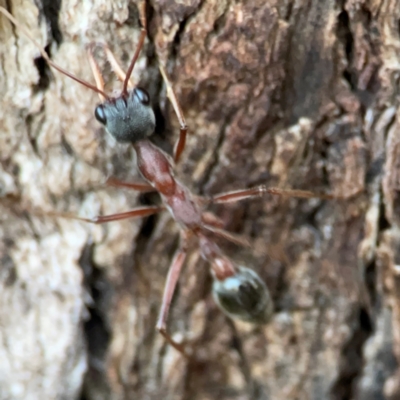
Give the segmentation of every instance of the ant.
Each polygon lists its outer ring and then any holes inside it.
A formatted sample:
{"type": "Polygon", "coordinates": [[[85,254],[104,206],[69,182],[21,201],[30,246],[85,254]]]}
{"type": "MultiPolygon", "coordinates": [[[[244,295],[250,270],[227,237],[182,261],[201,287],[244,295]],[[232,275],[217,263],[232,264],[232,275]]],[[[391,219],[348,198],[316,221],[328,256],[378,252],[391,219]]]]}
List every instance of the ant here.
{"type": "Polygon", "coordinates": [[[167,210],[180,227],[180,242],[179,247],[170,265],[163,296],[161,308],[156,327],[168,343],[185,356],[190,356],[184,346],[173,339],[167,331],[168,313],[181,270],[185,261],[190,240],[197,239],[201,256],[209,264],[213,281],[212,291],[215,301],[222,311],[230,317],[256,324],[266,324],[273,314],[273,304],[268,288],[255,271],[245,266],[237,265],[224,255],[212,236],[218,236],[238,244],[247,244],[245,241],[222,229],[215,216],[203,210],[209,204],[221,204],[259,197],[269,194],[307,198],[316,197],[328,199],[333,197],[329,195],[318,195],[309,191],[274,188],[262,185],[251,188],[217,194],[210,197],[201,197],[194,194],[174,176],[173,167],[180,159],[185,147],[188,128],[182,111],[164,67],[160,65],[159,69],[166,86],[166,92],[180,124],[179,137],[175,145],[172,158],[149,140],[155,129],[155,115],[151,105],[149,94],[142,88],[130,85],[130,78],[136,62],[142,50],[147,33],[146,22],[146,2],[142,1],[140,8],[141,33],[136,50],[126,73],[121,68],[109,48],[105,44],[93,43],[88,47],[89,60],[97,86],[95,86],[75,76],[53,62],[44,50],[7,10],[0,6],[0,12],[27,35],[50,66],[86,87],[98,93],[101,103],[95,107],[95,117],[118,142],[132,144],[137,156],[137,167],[144,180],[143,182],[127,183],[114,178],[108,179],[107,184],[118,187],[130,188],[140,192],[157,191],[161,197],[162,205],[138,207],[126,212],[92,218],[82,218],[61,213],[51,213],[51,215],[69,218],[91,223],[100,224],[130,218],[145,217],[167,210]],[[118,97],[111,97],[104,92],[104,83],[100,69],[92,53],[96,46],[101,46],[116,75],[124,84],[118,97]]]}

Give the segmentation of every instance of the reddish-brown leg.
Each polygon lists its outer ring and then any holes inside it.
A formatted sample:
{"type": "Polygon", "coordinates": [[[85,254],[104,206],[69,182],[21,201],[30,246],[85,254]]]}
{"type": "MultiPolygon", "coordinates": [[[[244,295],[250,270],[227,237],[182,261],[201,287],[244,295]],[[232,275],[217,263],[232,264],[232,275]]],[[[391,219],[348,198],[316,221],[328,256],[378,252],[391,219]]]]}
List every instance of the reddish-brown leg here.
{"type": "Polygon", "coordinates": [[[152,206],[148,206],[144,207],[139,207],[129,211],[108,215],[101,216],[97,216],[92,218],[84,218],[76,216],[72,214],[66,213],[50,212],[42,213],[40,212],[36,214],[46,214],[44,215],[71,219],[91,223],[97,224],[101,224],[109,222],[132,218],[144,217],[152,215],[164,210],[164,207],[152,206]]]}
{"type": "Polygon", "coordinates": [[[187,130],[187,124],[180,106],[169,79],[164,68],[160,65],[159,69],[163,77],[166,87],[167,96],[171,103],[177,116],[180,126],[180,132],[179,137],[175,145],[174,150],[174,159],[175,163],[178,163],[182,153],[185,147],[186,142],[187,130]]]}
{"type": "Polygon", "coordinates": [[[148,192],[155,191],[155,189],[150,185],[145,182],[125,182],[113,177],[109,177],[111,178],[108,178],[106,182],[105,182],[107,186],[111,186],[115,187],[132,189],[141,192],[148,192]]]}
{"type": "Polygon", "coordinates": [[[184,345],[178,343],[171,337],[167,331],[167,321],[171,303],[182,267],[186,257],[188,238],[184,231],[181,237],[181,244],[179,249],[174,256],[173,260],[169,269],[164,291],[161,309],[157,323],[156,328],[162,335],[169,344],[186,357],[189,357],[185,349],[184,345]]]}
{"type": "Polygon", "coordinates": [[[204,211],[202,214],[202,221],[204,225],[208,225],[212,227],[222,229],[224,226],[224,224],[223,220],[212,213],[207,211],[204,211]]]}
{"type": "Polygon", "coordinates": [[[238,235],[236,235],[223,229],[210,225],[203,225],[203,228],[211,232],[217,236],[224,239],[229,241],[237,245],[250,248],[251,246],[250,242],[246,239],[245,238],[238,235]]]}
{"type": "Polygon", "coordinates": [[[289,197],[308,198],[312,198],[331,199],[336,198],[332,195],[326,194],[313,193],[315,192],[301,190],[283,189],[272,187],[269,188],[264,185],[261,185],[256,187],[247,189],[227,192],[218,194],[214,196],[210,199],[210,203],[219,204],[239,201],[256,197],[262,197],[265,193],[276,195],[284,196],[289,197]]]}

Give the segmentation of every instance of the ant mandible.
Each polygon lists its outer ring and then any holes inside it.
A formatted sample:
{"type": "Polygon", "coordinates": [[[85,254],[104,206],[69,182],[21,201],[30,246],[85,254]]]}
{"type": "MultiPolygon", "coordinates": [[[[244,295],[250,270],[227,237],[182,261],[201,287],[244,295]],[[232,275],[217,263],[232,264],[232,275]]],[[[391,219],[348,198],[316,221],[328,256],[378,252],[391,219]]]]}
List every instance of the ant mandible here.
{"type": "Polygon", "coordinates": [[[223,312],[232,318],[258,324],[263,324],[268,322],[273,312],[273,304],[267,287],[255,271],[244,266],[237,265],[224,254],[213,239],[213,234],[239,244],[244,243],[228,232],[221,229],[215,219],[210,217],[210,213],[204,211],[205,206],[211,204],[222,204],[262,196],[267,193],[288,196],[308,198],[313,197],[332,198],[328,195],[317,195],[309,191],[268,188],[263,184],[252,188],[222,193],[206,198],[195,195],[174,176],[173,164],[178,163],[186,144],[187,126],[181,108],[163,66],[159,67],[166,86],[167,96],[171,102],[180,124],[180,132],[173,154],[173,160],[148,139],[155,132],[155,117],[148,94],[144,89],[131,86],[130,79],[133,69],[142,49],[147,34],[146,27],[146,4],[144,0],[140,7],[141,33],[137,47],[126,74],[122,70],[109,48],[103,44],[94,43],[88,48],[89,59],[96,83],[95,86],[73,75],[53,62],[44,50],[7,10],[0,6],[0,12],[23,31],[37,47],[48,64],[56,70],[99,94],[102,103],[95,108],[95,117],[119,143],[131,143],[137,155],[137,167],[145,182],[128,183],[112,178],[106,182],[111,185],[130,188],[141,192],[156,191],[161,197],[162,205],[141,207],[125,212],[88,219],[64,214],[51,213],[54,215],[99,224],[130,218],[150,216],[167,209],[180,227],[180,244],[170,266],[164,290],[160,314],[155,328],[163,335],[167,342],[184,355],[189,355],[183,345],[175,341],[167,332],[167,322],[170,305],[187,252],[190,239],[197,238],[201,256],[209,263],[213,280],[212,290],[214,299],[223,312]],[[104,84],[100,69],[92,54],[94,46],[102,46],[109,62],[119,79],[123,81],[123,87],[120,95],[112,98],[104,92],[104,84]]]}

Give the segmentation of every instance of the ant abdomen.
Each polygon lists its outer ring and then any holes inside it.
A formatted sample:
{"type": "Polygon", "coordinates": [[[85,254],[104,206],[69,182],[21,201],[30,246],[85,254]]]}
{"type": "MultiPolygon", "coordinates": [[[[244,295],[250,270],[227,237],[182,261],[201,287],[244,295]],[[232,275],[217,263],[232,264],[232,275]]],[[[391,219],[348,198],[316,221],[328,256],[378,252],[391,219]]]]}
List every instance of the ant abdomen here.
{"type": "Polygon", "coordinates": [[[239,319],[243,321],[259,324],[264,324],[270,321],[273,311],[273,303],[268,289],[266,285],[261,279],[256,272],[246,267],[240,266],[237,273],[223,280],[214,279],[213,286],[213,295],[216,302],[223,312],[233,319],[239,319]]]}
{"type": "Polygon", "coordinates": [[[155,116],[152,108],[150,104],[150,99],[148,94],[144,89],[138,88],[134,89],[114,99],[107,99],[104,103],[97,106],[95,110],[95,117],[118,142],[127,143],[134,143],[147,138],[152,135],[155,129],[155,116]]]}

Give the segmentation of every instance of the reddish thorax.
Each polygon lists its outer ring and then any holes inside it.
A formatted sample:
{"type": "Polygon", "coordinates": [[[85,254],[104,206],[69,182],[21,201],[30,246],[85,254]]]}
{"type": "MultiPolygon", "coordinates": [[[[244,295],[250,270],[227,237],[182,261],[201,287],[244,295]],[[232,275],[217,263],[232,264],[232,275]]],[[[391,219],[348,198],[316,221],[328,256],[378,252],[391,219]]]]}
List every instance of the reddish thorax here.
{"type": "Polygon", "coordinates": [[[189,190],[181,183],[175,179],[171,163],[167,155],[148,140],[142,140],[133,144],[137,154],[137,162],[138,168],[143,176],[160,194],[164,203],[167,207],[175,220],[183,227],[193,231],[199,230],[202,225],[202,212],[194,197],[189,190]]]}

